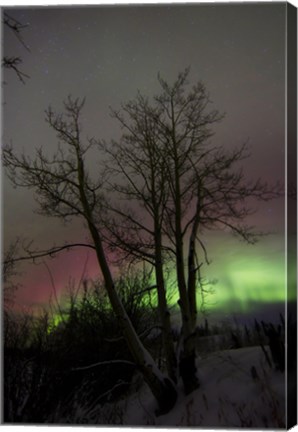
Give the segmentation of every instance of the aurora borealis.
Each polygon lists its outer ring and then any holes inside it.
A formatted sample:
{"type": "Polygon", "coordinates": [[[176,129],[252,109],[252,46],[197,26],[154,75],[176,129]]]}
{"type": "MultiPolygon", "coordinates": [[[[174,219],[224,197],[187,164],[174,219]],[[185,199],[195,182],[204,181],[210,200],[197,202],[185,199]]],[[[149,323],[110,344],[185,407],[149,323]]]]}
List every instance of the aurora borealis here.
{"type": "MultiPolygon", "coordinates": [[[[224,121],[215,127],[212,143],[231,148],[249,139],[252,157],[245,162],[244,171],[248,178],[261,178],[269,182],[284,181],[285,167],[284,81],[285,77],[284,37],[285,25],[283,4],[219,5],[199,5],[63,8],[23,8],[7,9],[12,16],[28,25],[21,34],[30,51],[25,50],[8,30],[4,29],[4,53],[18,54],[23,58],[22,68],[30,77],[23,86],[11,71],[5,71],[3,118],[4,141],[12,141],[15,148],[30,154],[41,144],[49,153],[56,144],[55,138],[44,121],[44,111],[50,103],[55,107],[61,107],[62,100],[69,94],[86,98],[83,129],[86,135],[108,139],[117,138],[119,131],[109,115],[109,106],[115,107],[135,96],[138,89],[150,96],[157,91],[156,78],[158,71],[170,81],[182,70],[190,64],[192,80],[200,79],[205,83],[215,107],[226,114],[224,121]]],[[[244,245],[225,232],[206,233],[206,242],[212,264],[203,267],[204,277],[215,281],[214,293],[207,296],[206,305],[209,310],[253,312],[254,304],[283,303],[285,296],[284,198],[261,204],[248,223],[272,234],[263,238],[254,246],[244,245]]],[[[50,274],[45,265],[22,264],[18,280],[22,283],[16,295],[16,303],[20,308],[45,306],[53,294],[53,283],[59,298],[63,299],[68,284],[77,285],[81,277],[96,277],[100,275],[93,251],[77,250],[72,252],[66,252],[47,262],[50,274]]],[[[85,241],[86,235],[84,228],[76,219],[65,227],[55,220],[34,215],[34,197],[31,191],[13,189],[4,176],[3,203],[4,248],[17,236],[33,239],[36,246],[42,248],[70,241],[85,241]]],[[[90,173],[96,173],[97,163],[90,159],[90,173]]]]}
{"type": "MultiPolygon", "coordinates": [[[[285,285],[285,263],[281,258],[283,255],[283,249],[273,251],[272,248],[276,246],[277,240],[273,238],[267,238],[264,242],[253,246],[239,245],[235,239],[225,238],[224,245],[229,247],[230,253],[220,258],[221,249],[219,246],[214,254],[214,261],[205,270],[204,275],[211,283],[205,287],[210,288],[210,292],[206,294],[203,306],[200,292],[198,292],[197,298],[199,310],[210,312],[218,312],[239,314],[244,313],[251,313],[269,304],[275,305],[279,305],[282,313],[286,296],[284,287],[285,285]]],[[[178,295],[171,297],[171,304],[175,306],[178,299],[178,295]]],[[[289,298],[290,302],[296,298],[289,298]]]]}

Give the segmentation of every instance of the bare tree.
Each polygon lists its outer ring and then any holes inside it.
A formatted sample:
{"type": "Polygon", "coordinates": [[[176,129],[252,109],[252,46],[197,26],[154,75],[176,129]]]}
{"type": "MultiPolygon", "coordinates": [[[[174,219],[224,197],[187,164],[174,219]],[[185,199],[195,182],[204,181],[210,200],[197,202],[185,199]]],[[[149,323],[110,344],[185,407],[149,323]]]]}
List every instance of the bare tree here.
{"type": "MultiPolygon", "coordinates": [[[[29,47],[25,44],[21,33],[23,29],[28,26],[21,23],[6,12],[4,12],[3,17],[3,23],[5,27],[12,31],[15,36],[23,47],[29,52],[29,47]]],[[[29,76],[21,70],[22,58],[19,56],[4,56],[2,59],[2,67],[8,69],[13,70],[17,76],[20,81],[25,85],[25,79],[29,79],[29,76]]]]}
{"type": "Polygon", "coordinates": [[[162,162],[166,159],[160,155],[159,136],[155,127],[155,118],[159,112],[149,107],[148,99],[138,94],[137,101],[124,105],[123,110],[130,120],[128,122],[120,112],[113,111],[114,116],[128,133],[124,135],[120,143],[113,142],[111,146],[101,142],[101,146],[111,159],[107,169],[111,176],[111,181],[109,191],[126,203],[124,207],[110,203],[108,205],[108,216],[103,221],[108,233],[107,240],[108,244],[125,252],[124,259],[127,260],[128,256],[146,261],[154,267],[158,301],[158,307],[167,369],[170,377],[175,381],[177,380],[177,364],[172,330],[170,313],[168,307],[164,269],[165,255],[162,238],[162,227],[164,223],[166,205],[169,195],[166,178],[166,165],[162,162]],[[119,181],[114,181],[115,177],[119,181]]]}
{"type": "Polygon", "coordinates": [[[89,139],[84,144],[80,122],[80,115],[85,101],[75,100],[69,97],[64,104],[65,114],[57,114],[50,107],[46,112],[46,120],[55,133],[59,141],[57,152],[51,158],[46,156],[41,148],[37,150],[36,155],[32,158],[23,154],[19,156],[14,152],[11,146],[5,147],[3,151],[4,166],[12,183],[16,186],[29,188],[35,190],[35,197],[38,204],[38,212],[43,215],[57,217],[66,222],[75,217],[80,217],[85,221],[91,240],[91,246],[95,251],[110,302],[116,316],[120,323],[126,341],[136,364],[158,402],[160,412],[166,412],[172,408],[176,400],[176,390],[171,380],[161,373],[150,354],[145,348],[137,334],[118,295],[103,245],[102,229],[95,219],[95,215],[100,213],[104,199],[102,192],[102,178],[94,182],[88,173],[86,166],[86,155],[94,143],[94,139],[89,139]]]}
{"type": "MultiPolygon", "coordinates": [[[[207,251],[203,239],[203,232],[213,229],[228,228],[248,243],[253,243],[261,233],[256,232],[254,228],[246,225],[245,220],[254,211],[245,205],[249,198],[266,200],[275,197],[276,191],[259,181],[247,182],[238,164],[249,156],[246,144],[231,151],[211,145],[210,140],[214,133],[212,127],[224,117],[212,108],[205,86],[200,82],[188,90],[187,80],[189,72],[187,68],[171,86],[160,77],[161,93],[151,102],[140,94],[132,101],[123,105],[121,112],[113,111],[113,115],[120,123],[124,131],[122,138],[111,146],[102,144],[112,161],[109,167],[112,177],[118,180],[112,182],[111,188],[131,203],[130,208],[113,207],[108,209],[119,219],[117,223],[108,224],[110,232],[109,240],[114,247],[120,248],[126,253],[149,261],[155,266],[157,286],[160,299],[166,302],[163,275],[165,258],[171,256],[175,266],[182,322],[181,339],[181,349],[179,355],[179,372],[184,384],[185,393],[189,393],[199,386],[196,370],[195,331],[197,320],[197,291],[201,286],[200,270],[204,262],[208,263],[207,251]],[[142,218],[137,215],[137,203],[146,210],[147,216],[142,218]]],[[[161,316],[167,312],[167,305],[159,301],[161,316]]],[[[170,330],[164,330],[166,340],[170,330]]],[[[160,318],[164,329],[166,325],[160,318]]],[[[108,220],[113,220],[109,214],[108,220]]]]}

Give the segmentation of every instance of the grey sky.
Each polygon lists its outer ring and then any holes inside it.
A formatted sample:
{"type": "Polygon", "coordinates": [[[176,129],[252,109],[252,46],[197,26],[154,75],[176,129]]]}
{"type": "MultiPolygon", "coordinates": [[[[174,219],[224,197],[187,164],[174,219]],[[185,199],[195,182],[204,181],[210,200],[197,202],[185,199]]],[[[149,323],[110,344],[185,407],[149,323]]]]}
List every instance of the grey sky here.
{"type": "MultiPolygon", "coordinates": [[[[5,9],[14,17],[29,26],[23,31],[23,37],[31,52],[26,51],[8,29],[4,29],[4,55],[21,55],[23,61],[22,70],[31,76],[23,86],[11,71],[4,72],[3,113],[4,142],[12,141],[15,148],[30,154],[42,144],[50,152],[56,144],[55,137],[44,121],[44,111],[50,104],[59,110],[68,94],[86,98],[83,127],[86,135],[107,139],[116,138],[119,132],[114,120],[109,117],[109,106],[116,108],[123,102],[133,98],[138,90],[150,96],[158,92],[157,72],[172,83],[179,72],[191,66],[190,82],[202,80],[208,89],[215,108],[226,113],[225,120],[217,126],[214,142],[229,148],[240,144],[249,138],[253,155],[244,168],[250,178],[262,177],[270,182],[284,178],[285,42],[285,3],[225,4],[94,7],[28,8],[5,9]]],[[[32,237],[41,245],[47,245],[54,237],[61,239],[84,235],[78,222],[62,229],[57,222],[31,215],[34,204],[31,192],[13,190],[4,177],[3,202],[4,241],[9,243],[17,234],[32,237]]],[[[261,226],[282,232],[284,211],[281,201],[264,205],[258,217],[261,226]]]]}

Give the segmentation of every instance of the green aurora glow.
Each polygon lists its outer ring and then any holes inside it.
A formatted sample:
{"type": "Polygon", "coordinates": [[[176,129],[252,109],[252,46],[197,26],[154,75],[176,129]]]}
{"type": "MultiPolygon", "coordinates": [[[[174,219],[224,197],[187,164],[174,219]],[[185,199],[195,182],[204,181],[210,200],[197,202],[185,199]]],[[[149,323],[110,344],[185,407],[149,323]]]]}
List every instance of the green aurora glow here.
{"type": "MultiPolygon", "coordinates": [[[[249,246],[239,242],[234,238],[225,235],[219,237],[220,241],[214,236],[209,243],[213,260],[209,266],[204,265],[202,275],[206,280],[217,281],[210,284],[210,293],[205,296],[204,305],[202,305],[202,296],[199,288],[197,296],[198,306],[199,311],[203,306],[205,310],[227,313],[241,312],[245,313],[249,312],[253,313],[256,306],[258,307],[269,304],[283,303],[287,300],[295,300],[295,290],[291,291],[290,297],[287,298],[286,285],[284,242],[282,235],[273,235],[267,237],[255,245],[249,246]]],[[[177,304],[179,296],[177,290],[173,289],[170,301],[171,305],[177,304]]],[[[288,282],[288,286],[295,284],[295,275],[293,274],[288,282]]],[[[174,287],[174,274],[171,282],[174,287]]]]}
{"type": "MultiPolygon", "coordinates": [[[[205,295],[203,305],[200,288],[198,290],[197,297],[198,311],[204,310],[211,312],[227,314],[240,313],[249,313],[253,315],[256,309],[272,304],[284,304],[286,300],[295,300],[295,290],[291,291],[291,296],[287,298],[286,288],[285,257],[282,236],[270,236],[261,242],[253,246],[242,245],[234,239],[223,236],[219,247],[218,238],[210,241],[210,248],[213,252],[212,254],[213,262],[208,266],[203,266],[203,275],[206,280],[215,280],[217,283],[210,283],[210,292],[205,295]],[[217,244],[216,249],[214,245],[215,240],[217,244]]],[[[179,298],[174,271],[172,271],[168,281],[168,298],[169,304],[173,309],[178,308],[177,302],[179,298]]],[[[64,319],[58,314],[53,317],[52,326],[56,327],[64,319]]],[[[150,304],[157,307],[157,295],[151,292],[150,304]]],[[[294,276],[287,282],[290,286],[295,283],[294,276]]]]}

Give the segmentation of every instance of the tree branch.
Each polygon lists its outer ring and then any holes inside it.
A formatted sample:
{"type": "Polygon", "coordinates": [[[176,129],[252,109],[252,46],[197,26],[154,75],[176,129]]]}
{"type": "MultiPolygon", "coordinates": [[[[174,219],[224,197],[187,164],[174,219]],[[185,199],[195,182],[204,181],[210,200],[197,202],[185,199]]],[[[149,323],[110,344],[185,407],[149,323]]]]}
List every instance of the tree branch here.
{"type": "Polygon", "coordinates": [[[65,250],[69,251],[69,250],[73,248],[80,247],[90,248],[94,250],[96,250],[94,246],[90,244],[78,243],[71,243],[73,244],[68,244],[61,246],[53,247],[49,249],[45,250],[37,251],[31,251],[27,250],[28,255],[7,259],[4,261],[4,265],[7,265],[12,262],[14,263],[22,261],[28,261],[30,260],[35,261],[40,258],[48,257],[53,258],[56,254],[65,250]]]}

